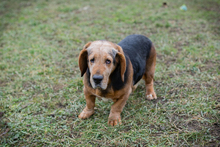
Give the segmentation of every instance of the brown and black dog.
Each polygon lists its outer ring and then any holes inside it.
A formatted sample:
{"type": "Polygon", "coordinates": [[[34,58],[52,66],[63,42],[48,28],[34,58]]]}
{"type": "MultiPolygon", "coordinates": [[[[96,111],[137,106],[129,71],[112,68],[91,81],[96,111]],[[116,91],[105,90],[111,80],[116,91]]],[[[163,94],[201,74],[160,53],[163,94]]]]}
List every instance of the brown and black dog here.
{"type": "Polygon", "coordinates": [[[156,51],[151,41],[146,37],[142,35],[130,35],[121,41],[118,45],[108,41],[96,41],[87,43],[82,50],[79,55],[79,67],[81,72],[81,76],[85,75],[84,76],[84,89],[83,89],[86,101],[86,106],[78,117],[82,119],[88,118],[94,113],[95,101],[96,97],[101,98],[103,97],[111,100],[115,103],[111,107],[110,116],[109,114],[108,124],[114,126],[121,123],[121,113],[131,92],[137,87],[137,83],[141,78],[144,79],[146,87],[146,98],[150,100],[158,98],[157,97],[153,87],[153,81],[155,69],[156,61],[156,51]]]}

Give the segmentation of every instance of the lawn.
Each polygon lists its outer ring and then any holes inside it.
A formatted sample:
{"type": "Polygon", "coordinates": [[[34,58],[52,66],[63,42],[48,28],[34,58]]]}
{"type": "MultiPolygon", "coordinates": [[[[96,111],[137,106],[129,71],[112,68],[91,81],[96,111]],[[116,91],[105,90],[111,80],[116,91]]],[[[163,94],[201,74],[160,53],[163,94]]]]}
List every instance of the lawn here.
{"type": "Polygon", "coordinates": [[[136,0],[132,1],[126,0],[97,0],[93,1],[82,0],[0,0],[0,146],[160,146],[211,146],[216,147],[220,145],[220,14],[220,0],[185,0],[173,0],[167,1],[167,7],[162,7],[164,0],[136,0]],[[135,92],[131,94],[122,113],[122,125],[114,127],[108,126],[107,121],[112,102],[96,101],[95,115],[83,121],[77,117],[85,106],[82,78],[78,67],[78,54],[86,42],[97,40],[107,40],[117,43],[129,34],[140,34],[148,36],[154,43],[157,53],[157,61],[155,77],[155,90],[159,99],[151,101],[146,100],[144,82],[140,83],[135,92]],[[184,4],[188,7],[187,11],[183,11],[178,8],[184,4]]]}

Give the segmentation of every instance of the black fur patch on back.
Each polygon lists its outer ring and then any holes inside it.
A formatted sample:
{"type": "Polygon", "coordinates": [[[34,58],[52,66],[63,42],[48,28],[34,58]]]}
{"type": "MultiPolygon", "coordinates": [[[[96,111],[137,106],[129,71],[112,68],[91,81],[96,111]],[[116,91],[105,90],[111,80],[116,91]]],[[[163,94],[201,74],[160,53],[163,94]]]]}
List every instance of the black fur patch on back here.
{"type": "Polygon", "coordinates": [[[141,79],[145,72],[146,68],[146,62],[149,57],[152,45],[152,41],[145,36],[141,35],[130,35],[128,36],[120,42],[117,44],[122,47],[123,50],[125,55],[129,56],[129,58],[133,67],[133,83],[134,85],[141,79]]]}

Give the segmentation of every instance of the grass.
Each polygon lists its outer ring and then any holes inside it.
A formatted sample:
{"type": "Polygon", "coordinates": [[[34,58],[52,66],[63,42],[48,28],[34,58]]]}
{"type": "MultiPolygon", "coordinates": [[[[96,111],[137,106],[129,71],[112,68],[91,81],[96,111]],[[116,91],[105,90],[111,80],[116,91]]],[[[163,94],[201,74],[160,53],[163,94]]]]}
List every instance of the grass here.
{"type": "Polygon", "coordinates": [[[163,0],[151,0],[129,1],[125,0],[117,1],[98,1],[44,0],[31,1],[25,0],[1,0],[0,5],[0,126],[0,146],[216,146],[220,145],[220,49],[220,27],[219,8],[220,4],[219,0],[185,0],[188,11],[182,11],[178,8],[183,4],[181,0],[169,0],[167,8],[162,7],[163,0]],[[96,100],[96,113],[86,121],[76,118],[85,106],[84,96],[82,92],[83,84],[79,71],[77,57],[84,44],[90,41],[104,39],[117,43],[129,34],[142,34],[148,36],[155,44],[158,56],[155,77],[155,87],[158,97],[156,101],[147,101],[145,97],[144,84],[140,84],[136,90],[130,97],[122,113],[122,125],[114,127],[107,126],[107,121],[111,104],[96,100]]]}

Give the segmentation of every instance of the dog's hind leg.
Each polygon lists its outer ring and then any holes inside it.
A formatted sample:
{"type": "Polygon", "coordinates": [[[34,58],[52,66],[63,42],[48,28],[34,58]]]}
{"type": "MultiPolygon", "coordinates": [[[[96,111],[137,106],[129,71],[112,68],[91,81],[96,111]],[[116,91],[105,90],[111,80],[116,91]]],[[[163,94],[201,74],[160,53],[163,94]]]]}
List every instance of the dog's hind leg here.
{"type": "Polygon", "coordinates": [[[146,98],[149,100],[156,99],[157,97],[155,92],[154,89],[153,85],[154,85],[153,81],[154,79],[154,75],[156,63],[156,51],[153,45],[152,43],[152,45],[149,57],[147,60],[146,65],[146,69],[144,70],[146,70],[143,76],[144,82],[145,80],[146,92],[146,98]]]}
{"type": "Polygon", "coordinates": [[[134,92],[138,86],[140,82],[140,81],[133,86],[132,87],[132,92],[134,92]]]}

